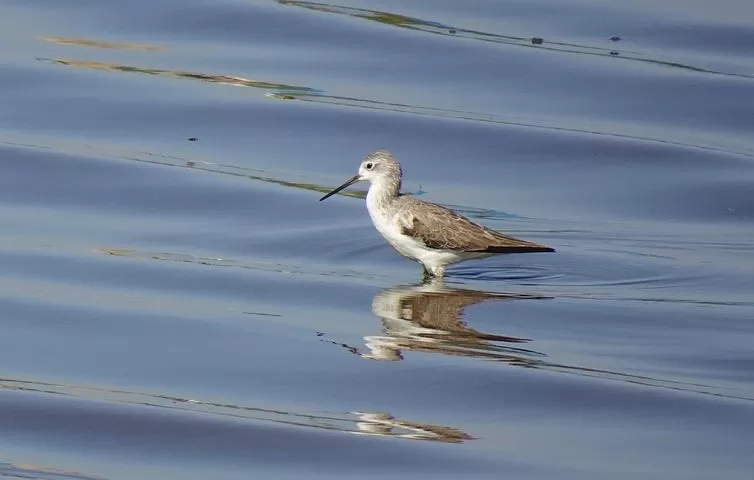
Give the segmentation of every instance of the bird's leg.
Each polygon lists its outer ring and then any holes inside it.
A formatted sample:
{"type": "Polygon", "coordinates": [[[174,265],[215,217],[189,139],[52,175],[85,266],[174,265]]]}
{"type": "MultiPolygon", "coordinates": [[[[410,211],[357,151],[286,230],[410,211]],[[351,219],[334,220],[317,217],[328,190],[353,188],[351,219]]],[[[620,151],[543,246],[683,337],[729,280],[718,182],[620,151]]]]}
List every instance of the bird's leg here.
{"type": "Polygon", "coordinates": [[[429,282],[435,279],[440,279],[444,276],[445,267],[443,266],[432,267],[428,267],[422,263],[423,267],[423,283],[429,282]]]}
{"type": "Polygon", "coordinates": [[[430,282],[433,277],[432,273],[427,269],[427,267],[422,264],[423,269],[422,282],[422,283],[426,283],[430,282]]]}
{"type": "Polygon", "coordinates": [[[438,266],[433,268],[432,267],[431,274],[432,276],[438,278],[442,278],[444,275],[445,270],[445,266],[438,266]]]}

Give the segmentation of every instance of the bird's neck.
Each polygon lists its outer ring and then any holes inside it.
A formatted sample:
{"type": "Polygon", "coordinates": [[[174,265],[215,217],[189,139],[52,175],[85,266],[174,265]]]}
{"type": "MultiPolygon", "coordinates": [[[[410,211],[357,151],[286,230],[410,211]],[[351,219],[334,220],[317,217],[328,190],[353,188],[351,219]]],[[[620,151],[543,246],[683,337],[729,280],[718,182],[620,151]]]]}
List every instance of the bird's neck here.
{"type": "Polygon", "coordinates": [[[385,179],[372,183],[367,194],[367,204],[370,209],[383,207],[388,205],[399,196],[401,185],[400,179],[395,180],[389,179],[385,179]]]}

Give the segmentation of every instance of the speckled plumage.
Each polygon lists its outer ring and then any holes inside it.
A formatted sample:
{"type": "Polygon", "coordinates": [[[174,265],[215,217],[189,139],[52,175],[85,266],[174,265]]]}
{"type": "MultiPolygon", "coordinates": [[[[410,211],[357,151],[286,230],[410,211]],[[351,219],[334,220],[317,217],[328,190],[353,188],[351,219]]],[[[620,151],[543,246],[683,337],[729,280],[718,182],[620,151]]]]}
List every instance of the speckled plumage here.
{"type": "Polygon", "coordinates": [[[447,265],[471,259],[506,253],[553,252],[552,248],[505,235],[471,221],[456,212],[436,204],[423,201],[412,196],[400,193],[402,172],[399,162],[387,151],[381,150],[368,154],[360,165],[359,173],[320,199],[323,200],[360,180],[369,180],[371,184],[367,197],[367,207],[371,218],[377,230],[398,253],[422,264],[426,275],[442,277],[447,265]]]}

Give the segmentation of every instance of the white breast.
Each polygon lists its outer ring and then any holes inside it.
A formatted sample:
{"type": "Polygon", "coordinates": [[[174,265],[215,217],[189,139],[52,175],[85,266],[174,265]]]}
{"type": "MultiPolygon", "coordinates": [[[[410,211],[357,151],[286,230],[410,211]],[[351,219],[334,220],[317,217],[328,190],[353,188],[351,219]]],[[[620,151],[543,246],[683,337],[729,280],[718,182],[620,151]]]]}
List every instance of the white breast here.
{"type": "Polygon", "coordinates": [[[369,214],[376,229],[395,250],[402,255],[417,261],[423,256],[427,249],[423,244],[402,233],[402,225],[397,217],[386,212],[373,209],[369,209],[369,214]]]}
{"type": "Polygon", "coordinates": [[[375,197],[367,194],[367,207],[374,226],[387,242],[399,253],[403,256],[430,266],[443,265],[456,262],[461,259],[454,252],[429,249],[421,242],[401,232],[405,225],[411,224],[410,219],[410,213],[398,211],[388,208],[376,201],[375,197]]]}

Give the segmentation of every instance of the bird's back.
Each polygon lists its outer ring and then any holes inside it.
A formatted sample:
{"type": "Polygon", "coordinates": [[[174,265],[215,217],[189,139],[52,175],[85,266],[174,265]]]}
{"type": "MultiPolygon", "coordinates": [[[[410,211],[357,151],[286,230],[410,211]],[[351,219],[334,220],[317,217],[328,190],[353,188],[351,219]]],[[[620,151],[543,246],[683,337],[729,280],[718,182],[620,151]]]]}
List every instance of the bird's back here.
{"type": "Polygon", "coordinates": [[[552,248],[515,238],[490,229],[471,221],[454,211],[436,204],[426,202],[409,195],[401,195],[394,200],[396,213],[399,217],[402,225],[402,233],[423,242],[428,248],[455,251],[487,253],[514,253],[537,252],[553,252],[552,248]]]}

